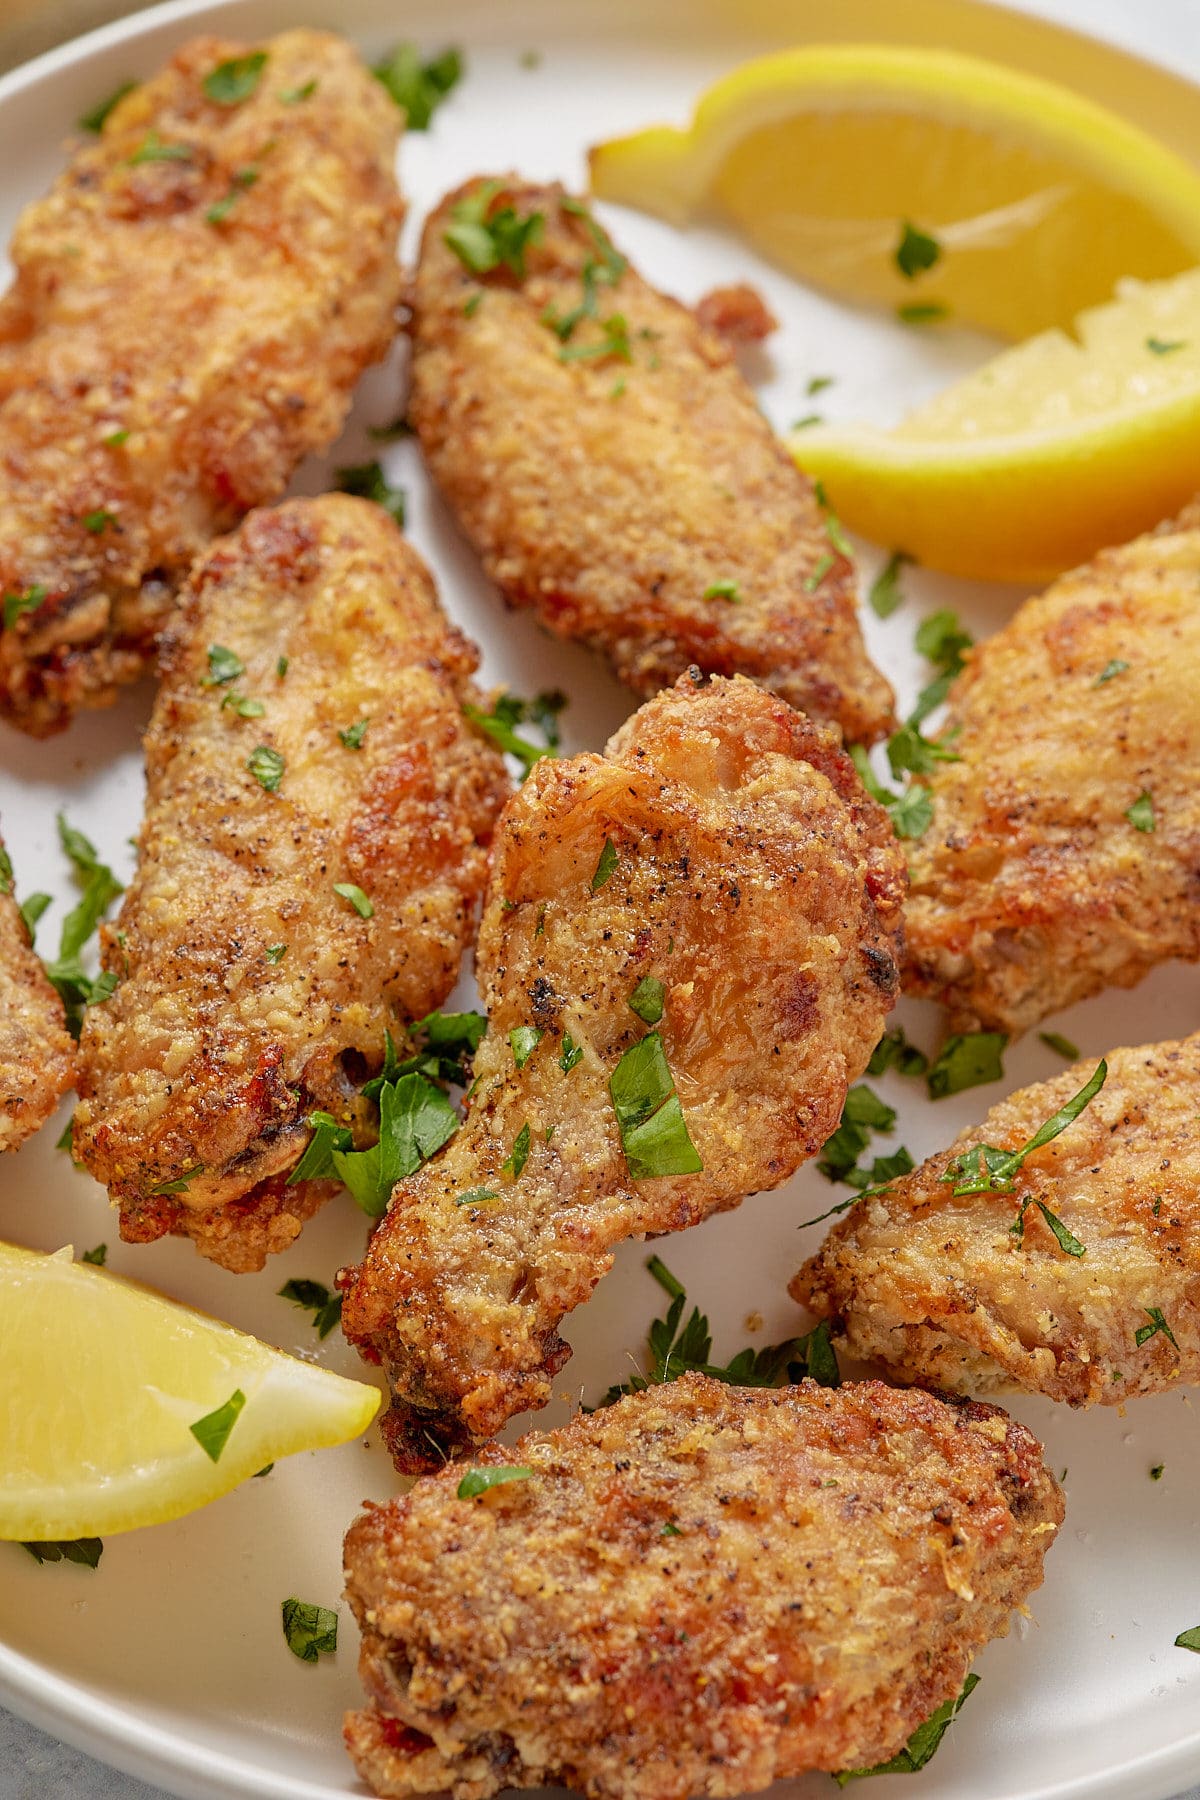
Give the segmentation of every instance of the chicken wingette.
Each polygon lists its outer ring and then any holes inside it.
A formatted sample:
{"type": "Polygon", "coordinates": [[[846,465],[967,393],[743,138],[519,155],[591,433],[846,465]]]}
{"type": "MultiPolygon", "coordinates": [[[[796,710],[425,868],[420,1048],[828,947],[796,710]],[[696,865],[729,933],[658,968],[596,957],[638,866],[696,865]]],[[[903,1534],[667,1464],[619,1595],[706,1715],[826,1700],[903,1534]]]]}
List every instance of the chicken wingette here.
{"type": "Polygon", "coordinates": [[[820,1317],[832,1320],[852,1355],[881,1362],[896,1379],[968,1393],[1011,1384],[1075,1405],[1112,1404],[1200,1380],[1200,1035],[1187,1040],[1112,1051],[1102,1085],[1058,1135],[1028,1155],[1017,1173],[977,1192],[987,1158],[964,1160],[981,1143],[1001,1152],[1018,1150],[1097,1076],[1096,1058],[1012,1095],[940,1153],[877,1195],[858,1201],[792,1283],[793,1295],[820,1317]]]}
{"type": "Polygon", "coordinates": [[[1200,958],[1197,843],[1200,824],[1200,513],[1100,556],[1023,605],[1005,627],[971,652],[968,667],[951,688],[944,741],[958,759],[936,763],[929,777],[933,822],[910,850],[911,893],[906,912],[906,990],[945,1003],[954,1030],[993,1029],[1013,1034],[1107,986],[1132,986],[1160,961],[1200,958]]]}
{"type": "Polygon", "coordinates": [[[485,1446],[462,1498],[463,1465],[451,1465],[354,1523],[345,1546],[347,1593],[363,1633],[360,1667],[370,1704],[346,1717],[346,1741],[360,1777],[380,1796],[439,1794],[481,1800],[501,1790],[562,1783],[597,1800],[678,1800],[746,1794],[807,1770],[864,1770],[897,1754],[916,1727],[957,1695],[972,1657],[1042,1582],[1044,1559],[1063,1516],[1063,1497],[1031,1433],[995,1408],[863,1383],[830,1391],[809,1381],[778,1391],[738,1389],[693,1373],[548,1433],[531,1433],[511,1448],[485,1446]],[[506,1465],[511,1478],[483,1488],[506,1465]]]}
{"type": "Polygon", "coordinates": [[[115,924],[103,930],[103,964],[120,978],[112,997],[85,1015],[73,1151],[120,1205],[122,1236],[140,1242],[170,1231],[192,1236],[201,1252],[235,1271],[262,1267],[266,1253],[284,1249],[337,1183],[290,1179],[310,1137],[309,1114],[324,1110],[346,1126],[361,1125],[358,1088],[383,1063],[386,1041],[439,1005],[455,981],[484,879],[487,841],[509,787],[501,758],[461,718],[476,652],[442,615],[429,573],[383,510],[364,500],[331,494],[255,512],[197,566],[165,643],[164,678],[146,739],[148,794],[135,874],[115,924]]]}
{"type": "Polygon", "coordinates": [[[835,1129],[848,1088],[868,1062],[896,994],[904,863],[885,814],[864,792],[834,737],[746,679],[705,678],[697,671],[640,708],[599,755],[539,763],[504,812],[493,846],[476,969],[488,1016],[467,1121],[443,1152],[398,1186],[360,1269],[343,1272],[345,1334],[383,1362],[395,1395],[383,1429],[400,1467],[422,1467],[445,1446],[489,1435],[520,1409],[544,1405],[569,1350],[557,1332],[563,1316],[589,1296],[624,1238],[680,1230],[786,1180],[835,1129]]]}
{"type": "Polygon", "coordinates": [[[14,897],[12,864],[6,848],[0,842],[0,1152],[15,1149],[47,1120],[74,1074],[75,1046],[66,1026],[64,1008],[30,942],[30,936],[14,897]]]}
{"type": "Polygon", "coordinates": [[[394,249],[402,211],[393,172],[400,113],[349,44],[330,34],[295,29],[254,47],[208,36],[183,44],[167,66],[117,102],[97,141],[79,144],[48,196],[25,209],[10,248],[16,279],[0,301],[0,582],[6,618],[0,636],[0,714],[37,736],[62,728],[78,708],[107,704],[146,668],[190,565],[211,539],[252,507],[279,497],[302,457],[337,437],[363,367],[382,356],[393,336],[400,281],[394,249]]]}
{"type": "Polygon", "coordinates": [[[556,186],[536,187],[511,179],[471,182],[446,199],[427,222],[412,293],[413,372],[409,414],[434,479],[508,604],[532,609],[551,631],[602,649],[634,692],[648,697],[694,665],[709,673],[750,675],[810,716],[840,727],[847,740],[873,740],[888,730],[892,693],[865,653],[855,612],[854,574],[845,539],[762,415],[727,346],[688,309],[645,283],[583,206],[556,186]]]}

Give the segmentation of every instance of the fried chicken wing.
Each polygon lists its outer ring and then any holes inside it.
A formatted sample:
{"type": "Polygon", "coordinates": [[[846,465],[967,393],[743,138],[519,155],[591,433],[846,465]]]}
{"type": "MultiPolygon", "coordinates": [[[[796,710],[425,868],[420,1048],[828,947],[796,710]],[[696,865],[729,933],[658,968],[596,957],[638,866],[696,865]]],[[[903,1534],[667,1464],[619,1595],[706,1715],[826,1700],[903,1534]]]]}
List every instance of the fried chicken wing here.
{"type": "Polygon", "coordinates": [[[13,894],[12,870],[7,851],[0,842],[0,1152],[15,1149],[47,1120],[73,1078],[76,1047],[66,1028],[63,1005],[33,948],[13,894]]]}
{"type": "Polygon", "coordinates": [[[821,1317],[834,1319],[853,1355],[881,1361],[895,1378],[962,1392],[985,1391],[1007,1382],[1073,1405],[1113,1404],[1200,1378],[1200,1035],[1187,1040],[1113,1051],[1102,1090],[1060,1136],[1031,1155],[1009,1191],[955,1195],[964,1178],[944,1179],[958,1155],[981,1142],[1009,1151],[1027,1142],[1094,1072],[1094,1060],[1009,1096],[950,1148],[849,1211],[791,1285],[794,1296],[821,1317]],[[1055,1222],[1083,1249],[1072,1254],[1060,1244],[1055,1222]]]}
{"type": "Polygon", "coordinates": [[[19,604],[0,634],[0,713],[37,736],[62,728],[79,707],[105,705],[144,670],[190,565],[211,539],[252,507],[280,496],[302,456],[333,441],[342,426],[358,376],[392,341],[400,279],[394,247],[402,211],[392,171],[400,114],[348,43],[330,34],[296,29],[252,48],[210,36],[185,43],[166,68],[119,101],[96,142],[79,146],[48,196],[25,210],[11,246],[17,279],[0,301],[0,589],[19,604]]]}
{"type": "Polygon", "coordinates": [[[896,994],[904,865],[885,815],[865,795],[833,736],[744,679],[705,678],[697,671],[640,708],[600,755],[541,761],[503,814],[494,845],[476,967],[490,1025],[475,1060],[474,1100],[465,1125],[442,1153],[397,1188],[360,1269],[343,1273],[345,1335],[382,1358],[396,1395],[384,1429],[400,1467],[424,1467],[436,1446],[487,1436],[518,1410],[547,1403],[552,1378],[570,1353],[557,1328],[612,1264],[614,1246],[628,1237],[680,1230],[782,1181],[819,1149],[838,1121],[848,1085],[863,1071],[896,994]]]}
{"type": "Polygon", "coordinates": [[[1050,1013],[1110,985],[1131,986],[1160,960],[1200,958],[1200,706],[1200,517],[1104,553],[1022,607],[1004,629],[972,652],[969,666],[951,690],[947,727],[959,761],[938,763],[929,778],[934,822],[911,850],[905,990],[940,1000],[950,1008],[952,1028],[1022,1031],[1050,1013]]]}
{"type": "Polygon", "coordinates": [[[892,692],[866,656],[855,614],[854,573],[839,532],[831,538],[812,486],[774,436],[726,345],[689,310],[645,284],[582,206],[557,187],[533,187],[514,180],[468,184],[443,202],[427,223],[413,293],[413,383],[409,411],[431,473],[509,606],[532,608],[551,631],[601,648],[637,694],[648,697],[694,664],[707,672],[748,674],[814,718],[840,726],[848,739],[874,740],[889,728],[892,692]],[[491,270],[472,230],[505,249],[531,216],[543,222],[491,270]]]}
{"type": "Polygon", "coordinates": [[[102,953],[121,981],[108,1003],[89,1009],[83,1032],[74,1151],[120,1206],[122,1236],[137,1241],[172,1231],[192,1236],[202,1253],[234,1270],[261,1268],[267,1252],[283,1249],[337,1184],[288,1180],[309,1139],[308,1114],[319,1108],[352,1125],[358,1086],[382,1061],[386,1039],[439,1005],[454,983],[485,876],[485,847],[508,787],[501,757],[466,728],[460,712],[477,655],[440,612],[430,574],[380,507],[338,494],[255,512],[197,566],[166,641],[164,679],[146,740],[148,792],[135,876],[102,953]]]}
{"type": "Polygon", "coordinates": [[[694,1373],[507,1448],[487,1445],[477,1463],[529,1471],[474,1498],[458,1498],[461,1466],[451,1466],[355,1522],[345,1542],[347,1593],[363,1632],[360,1668],[370,1706],[346,1717],[345,1736],[358,1773],[379,1796],[445,1793],[462,1800],[560,1782],[597,1800],[673,1800],[749,1793],[806,1770],[864,1768],[897,1754],[915,1728],[957,1693],[974,1652],[1008,1630],[1008,1614],[1042,1583],[1044,1558],[1063,1516],[1062,1495],[1030,1433],[994,1407],[862,1383],[830,1391],[809,1381],[778,1391],[736,1389],[694,1373]]]}

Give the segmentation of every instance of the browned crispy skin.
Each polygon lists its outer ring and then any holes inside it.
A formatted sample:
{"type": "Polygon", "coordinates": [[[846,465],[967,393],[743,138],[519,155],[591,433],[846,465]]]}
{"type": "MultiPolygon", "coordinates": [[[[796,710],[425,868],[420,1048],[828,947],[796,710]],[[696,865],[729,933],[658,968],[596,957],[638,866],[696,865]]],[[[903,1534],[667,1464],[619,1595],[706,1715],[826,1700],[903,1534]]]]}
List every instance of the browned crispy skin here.
{"type": "Polygon", "coordinates": [[[934,822],[912,849],[905,990],[940,1000],[950,1008],[952,1028],[1023,1031],[1051,1012],[1111,985],[1131,986],[1160,960],[1200,957],[1200,528],[1199,517],[1102,554],[1020,608],[1006,627],[972,653],[969,667],[951,691],[948,724],[960,762],[938,764],[931,778],[934,822]],[[1126,815],[1144,793],[1151,797],[1153,830],[1138,830],[1126,815]]]}
{"type": "Polygon", "coordinates": [[[588,1297],[624,1238],[680,1230],[788,1178],[836,1127],[848,1084],[863,1071],[896,993],[904,866],[885,814],[866,797],[834,737],[745,679],[707,679],[696,672],[643,706],[612,740],[605,755],[541,762],[502,815],[493,851],[476,967],[490,1023],[475,1061],[475,1097],[467,1122],[443,1152],[397,1189],[360,1269],[345,1273],[344,1332],[383,1361],[396,1395],[384,1427],[400,1467],[425,1467],[436,1447],[487,1436],[522,1408],[544,1405],[569,1348],[557,1334],[563,1316],[588,1297]],[[629,1005],[635,986],[648,975],[664,984],[661,1041],[703,1172],[635,1180],[628,1174],[608,1082],[623,1053],[650,1029],[629,1005]],[[508,1033],[528,1026],[543,1034],[519,1070],[508,1033]],[[517,1176],[503,1166],[528,1125],[529,1160],[517,1176]],[[607,842],[617,861],[602,885],[601,857],[607,842]],[[464,1205],[461,1196],[481,1188],[493,1197],[464,1205]]]}
{"type": "Polygon", "coordinates": [[[286,1182],[310,1135],[305,1120],[315,1107],[352,1122],[357,1085],[381,1063],[386,1036],[439,1005],[454,983],[484,879],[486,843],[508,788],[500,755],[467,730],[460,714],[477,654],[441,613],[429,573],[387,515],[369,502],[332,494],[254,513],[197,566],[166,644],[163,684],[147,736],[147,801],[136,872],[115,927],[104,931],[104,964],[122,977],[113,998],[86,1014],[74,1151],[120,1206],[122,1235],[138,1241],[172,1231],[192,1235],[202,1253],[235,1270],[261,1268],[266,1252],[283,1249],[335,1184],[286,1182]],[[246,765],[258,745],[284,757],[278,792],[266,791],[246,765]],[[246,667],[233,683],[209,684],[210,645],[231,649],[246,667]],[[336,882],[361,888],[375,909],[367,919],[333,889],[336,882]],[[229,702],[240,696],[262,703],[266,715],[243,719],[229,702]],[[369,720],[360,749],[345,747],[337,733],[369,720]],[[195,1170],[179,1194],[160,1193],[195,1170]]]}
{"type": "Polygon", "coordinates": [[[975,1651],[1008,1629],[1008,1614],[1042,1583],[1044,1558],[1063,1516],[1063,1497],[1030,1433],[994,1407],[863,1383],[830,1392],[811,1382],[777,1391],[735,1389],[694,1373],[548,1433],[531,1433],[514,1448],[486,1445],[477,1463],[527,1466],[533,1475],[463,1501],[455,1496],[462,1469],[452,1466],[357,1520],[345,1541],[347,1593],[363,1632],[360,1668],[371,1706],[346,1717],[345,1737],[359,1775],[381,1796],[447,1793],[460,1800],[559,1782],[599,1800],[671,1800],[744,1794],[811,1769],[863,1768],[893,1756],[927,1716],[957,1693],[975,1651]]]}
{"type": "Polygon", "coordinates": [[[867,659],[856,618],[853,568],[829,537],[812,486],[774,436],[726,345],[686,308],[648,286],[632,267],[598,292],[598,316],[625,319],[631,357],[575,355],[605,342],[599,323],[584,319],[565,344],[545,322],[547,310],[561,317],[580,305],[584,264],[598,255],[593,228],[558,187],[530,187],[513,178],[493,204],[544,215],[544,233],[528,252],[523,283],[505,268],[475,278],[443,240],[454,207],[478,182],[450,194],[427,223],[413,293],[413,382],[409,413],[433,476],[509,605],[532,608],[548,629],[602,649],[635,692],[648,697],[694,664],[707,672],[750,675],[814,718],[840,726],[848,740],[878,738],[892,722],[892,691],[867,659]],[[736,583],[737,596],[705,595],[712,583],[736,583]]]}
{"type": "Polygon", "coordinates": [[[877,1197],[856,1203],[794,1280],[792,1294],[820,1316],[834,1319],[853,1355],[881,1361],[894,1378],[970,1393],[1012,1383],[1073,1405],[1114,1404],[1200,1378],[1200,1035],[1183,1041],[1112,1051],[1104,1089],[1060,1137],[1030,1157],[1011,1192],[959,1196],[941,1178],[955,1152],[985,1142],[1007,1150],[1021,1146],[1094,1073],[1095,1059],[1008,1097],[952,1145],[877,1197]],[[1040,1199],[1085,1247],[1084,1256],[1065,1255],[1038,1209],[1040,1199]],[[1135,1333],[1153,1323],[1150,1308],[1159,1309],[1176,1340],[1158,1330],[1138,1346],[1135,1333]],[[1008,1229],[1028,1197],[1023,1244],[1008,1229]]]}
{"type": "Polygon", "coordinates": [[[221,106],[205,95],[204,77],[251,46],[212,37],[194,39],[115,108],[99,140],[78,146],[48,196],[25,209],[11,248],[17,278],[0,303],[0,591],[47,590],[43,603],[0,634],[0,713],[36,736],[63,728],[78,707],[111,704],[118,686],[142,673],[193,559],[247,510],[281,495],[301,457],[336,438],[361,370],[384,353],[392,337],[399,286],[394,244],[403,211],[392,173],[400,114],[348,43],[330,34],[296,29],[262,44],[268,58],[255,92],[239,105],[221,106]],[[224,219],[205,216],[233,195],[224,219]],[[284,101],[312,82],[311,95],[284,101]]]}
{"type": "MultiPolygon", "coordinates": [[[[66,1028],[63,1006],[32,947],[12,891],[11,873],[0,875],[0,1152],[15,1149],[44,1123],[69,1085],[74,1072],[75,1046],[66,1028]]],[[[0,844],[4,867],[8,868],[7,855],[0,844]]]]}

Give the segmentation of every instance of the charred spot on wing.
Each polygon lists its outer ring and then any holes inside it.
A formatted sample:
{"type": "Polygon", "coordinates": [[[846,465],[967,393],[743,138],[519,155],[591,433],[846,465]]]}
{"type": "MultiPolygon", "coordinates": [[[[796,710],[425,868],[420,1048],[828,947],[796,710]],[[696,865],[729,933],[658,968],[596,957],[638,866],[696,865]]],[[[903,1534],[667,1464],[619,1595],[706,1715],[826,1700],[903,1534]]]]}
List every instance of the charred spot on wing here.
{"type": "Polygon", "coordinates": [[[544,976],[538,975],[527,990],[532,1017],[539,1029],[546,1030],[557,1026],[560,1010],[560,1002],[552,983],[544,976]]]}
{"type": "Polygon", "coordinates": [[[886,951],[870,946],[864,946],[862,953],[869,977],[880,993],[886,996],[894,996],[899,993],[900,979],[898,964],[893,956],[886,951]]]}

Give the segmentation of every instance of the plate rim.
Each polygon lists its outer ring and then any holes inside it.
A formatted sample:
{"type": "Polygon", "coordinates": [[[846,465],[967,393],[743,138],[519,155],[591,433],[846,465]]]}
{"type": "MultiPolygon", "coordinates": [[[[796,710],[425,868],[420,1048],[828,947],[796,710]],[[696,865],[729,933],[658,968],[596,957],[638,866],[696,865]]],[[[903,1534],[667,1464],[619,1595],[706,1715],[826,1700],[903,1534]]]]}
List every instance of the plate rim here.
{"type": "MultiPolygon", "coordinates": [[[[232,1754],[183,1737],[0,1641],[0,1703],[19,1719],[130,1777],[153,1784],[184,1800],[328,1800],[329,1786],[250,1764],[232,1754]]],[[[213,21],[245,4],[245,0],[157,0],[156,4],[98,26],[45,51],[0,75],[0,109],[29,89],[125,43],[192,20],[213,21]]],[[[1192,1734],[1103,1770],[1068,1777],[1024,1791],[1021,1800],[1169,1800],[1187,1784],[1200,1782],[1200,1724],[1192,1734]]],[[[1017,19],[1050,35],[1096,47],[1152,73],[1169,76],[1200,94],[1200,84],[1154,55],[1132,49],[1108,36],[1104,28],[1084,29],[1044,15],[1036,5],[1004,0],[954,0],[955,8],[1017,19]]]]}

